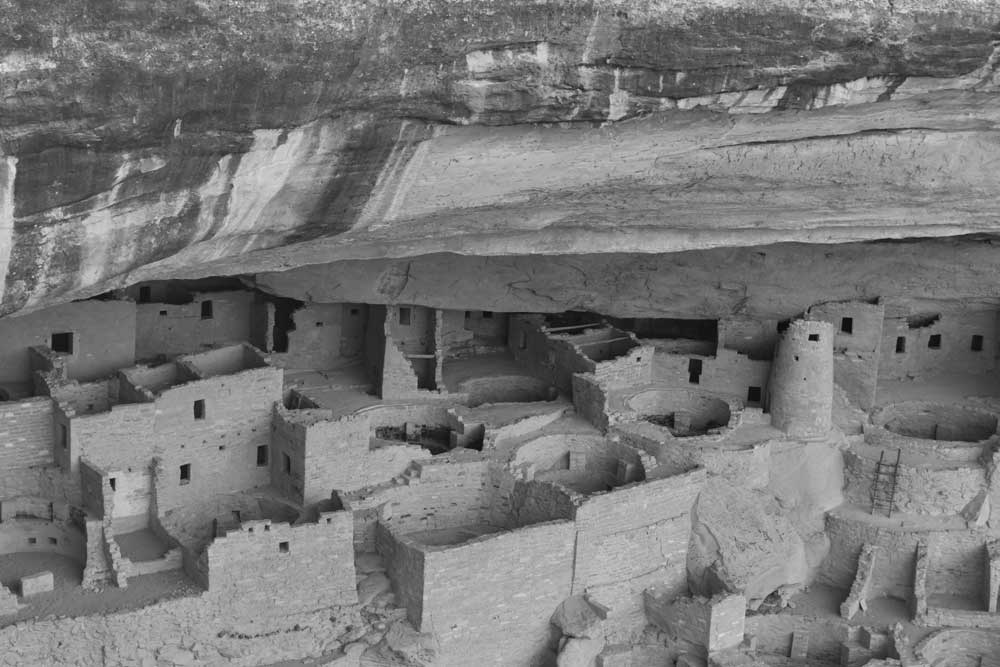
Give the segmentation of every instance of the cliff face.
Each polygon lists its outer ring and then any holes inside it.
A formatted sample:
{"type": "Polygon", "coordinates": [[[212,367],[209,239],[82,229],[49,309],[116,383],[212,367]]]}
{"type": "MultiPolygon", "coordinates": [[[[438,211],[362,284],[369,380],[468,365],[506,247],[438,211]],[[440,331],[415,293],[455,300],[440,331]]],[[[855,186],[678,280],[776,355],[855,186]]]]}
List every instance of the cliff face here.
{"type": "Polygon", "coordinates": [[[143,279],[280,270],[308,264],[449,252],[473,255],[656,253],[793,241],[821,243],[996,231],[1000,190],[995,33],[1000,7],[971,0],[888,2],[766,0],[604,1],[315,0],[226,3],[210,0],[0,1],[0,315],[84,296],[143,279]]]}

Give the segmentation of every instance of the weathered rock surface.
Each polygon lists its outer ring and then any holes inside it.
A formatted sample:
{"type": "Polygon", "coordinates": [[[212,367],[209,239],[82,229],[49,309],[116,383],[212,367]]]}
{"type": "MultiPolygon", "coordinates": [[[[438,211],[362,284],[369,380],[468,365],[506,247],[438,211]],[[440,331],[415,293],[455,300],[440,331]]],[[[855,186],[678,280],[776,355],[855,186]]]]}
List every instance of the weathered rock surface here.
{"type": "Polygon", "coordinates": [[[750,602],[759,601],[779,588],[804,584],[807,574],[805,548],[801,538],[771,496],[757,491],[731,486],[724,481],[714,480],[706,484],[692,512],[692,530],[688,558],[688,576],[691,589],[697,595],[711,596],[721,592],[742,593],[750,602]]]}
{"type": "Polygon", "coordinates": [[[186,272],[243,273],[352,259],[413,256],[439,252],[478,254],[656,252],[789,241],[825,242],[996,231],[997,90],[993,39],[1000,6],[969,0],[799,1],[689,0],[673,3],[566,0],[528,5],[506,1],[420,0],[212,3],[29,3],[0,1],[0,206],[0,314],[83,296],[110,285],[186,272]]]}

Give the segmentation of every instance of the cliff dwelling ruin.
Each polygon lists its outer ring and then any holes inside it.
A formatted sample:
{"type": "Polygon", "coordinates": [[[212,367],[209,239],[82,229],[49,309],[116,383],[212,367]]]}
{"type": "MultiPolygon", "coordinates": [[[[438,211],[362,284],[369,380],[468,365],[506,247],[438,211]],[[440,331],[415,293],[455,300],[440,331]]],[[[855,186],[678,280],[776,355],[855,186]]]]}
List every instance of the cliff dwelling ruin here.
{"type": "Polygon", "coordinates": [[[480,0],[0,2],[0,518],[0,664],[25,666],[646,667],[996,667],[1000,658],[1000,417],[1000,140],[1000,4],[970,0],[835,1],[480,0]]]}

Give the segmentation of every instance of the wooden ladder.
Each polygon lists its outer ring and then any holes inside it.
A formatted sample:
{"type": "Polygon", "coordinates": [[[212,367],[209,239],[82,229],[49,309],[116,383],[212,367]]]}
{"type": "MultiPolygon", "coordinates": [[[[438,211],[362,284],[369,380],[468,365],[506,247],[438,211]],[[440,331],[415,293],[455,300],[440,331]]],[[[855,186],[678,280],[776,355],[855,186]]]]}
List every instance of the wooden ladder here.
{"type": "Polygon", "coordinates": [[[894,500],[897,484],[898,467],[900,462],[901,450],[897,449],[895,462],[886,461],[884,449],[881,453],[877,463],[870,495],[872,505],[871,512],[873,516],[877,511],[885,512],[887,517],[891,517],[894,507],[894,500]]]}

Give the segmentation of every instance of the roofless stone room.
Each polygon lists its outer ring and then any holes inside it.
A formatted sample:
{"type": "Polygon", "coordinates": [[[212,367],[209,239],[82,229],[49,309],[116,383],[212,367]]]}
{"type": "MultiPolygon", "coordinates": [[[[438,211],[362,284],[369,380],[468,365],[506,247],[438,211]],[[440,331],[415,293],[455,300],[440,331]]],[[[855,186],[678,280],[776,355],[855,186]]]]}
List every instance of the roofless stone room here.
{"type": "Polygon", "coordinates": [[[1000,667],[1000,508],[1000,2],[989,0],[71,0],[0,0],[0,666],[64,667],[1000,667]]]}

